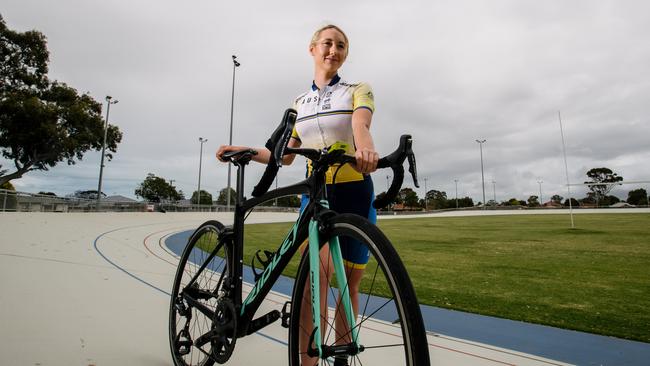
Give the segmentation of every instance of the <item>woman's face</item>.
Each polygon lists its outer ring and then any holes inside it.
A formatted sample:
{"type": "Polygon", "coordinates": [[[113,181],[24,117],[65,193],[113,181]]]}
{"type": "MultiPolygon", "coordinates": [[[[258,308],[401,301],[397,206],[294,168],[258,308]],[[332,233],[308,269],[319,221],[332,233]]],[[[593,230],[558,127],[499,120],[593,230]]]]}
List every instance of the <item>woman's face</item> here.
{"type": "Polygon", "coordinates": [[[316,43],[310,46],[310,52],[314,60],[315,66],[317,69],[321,69],[330,73],[338,70],[345,60],[347,55],[347,46],[345,38],[341,32],[331,28],[320,32],[319,38],[316,43]]]}

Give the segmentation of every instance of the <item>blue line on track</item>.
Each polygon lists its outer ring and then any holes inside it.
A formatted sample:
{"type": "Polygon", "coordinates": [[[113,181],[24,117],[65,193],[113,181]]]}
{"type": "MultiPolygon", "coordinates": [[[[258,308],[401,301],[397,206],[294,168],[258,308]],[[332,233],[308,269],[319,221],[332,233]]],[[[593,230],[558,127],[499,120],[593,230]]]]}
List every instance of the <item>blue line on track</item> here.
{"type": "MultiPolygon", "coordinates": [[[[161,293],[171,297],[170,293],[140,278],[112,261],[99,249],[98,245],[98,241],[103,237],[109,234],[114,232],[133,228],[137,228],[146,226],[159,225],[158,224],[151,224],[131,226],[123,227],[115,229],[102,233],[96,237],[93,243],[93,247],[101,257],[113,266],[132,278],[157,291],[161,293]]],[[[256,334],[280,344],[287,346],[288,344],[281,340],[268,335],[262,333],[258,331],[254,334],[256,334]]]]}
{"type": "Polygon", "coordinates": [[[120,228],[105,232],[99,235],[94,241],[93,245],[98,254],[103,258],[109,263],[129,276],[138,281],[166,295],[171,297],[171,294],[163,290],[158,287],[151,284],[138,277],[125,269],[112,261],[107,257],[102,252],[98,247],[98,241],[104,236],[111,233],[122,230],[144,226],[148,225],[140,225],[138,226],[133,226],[120,228]]]}

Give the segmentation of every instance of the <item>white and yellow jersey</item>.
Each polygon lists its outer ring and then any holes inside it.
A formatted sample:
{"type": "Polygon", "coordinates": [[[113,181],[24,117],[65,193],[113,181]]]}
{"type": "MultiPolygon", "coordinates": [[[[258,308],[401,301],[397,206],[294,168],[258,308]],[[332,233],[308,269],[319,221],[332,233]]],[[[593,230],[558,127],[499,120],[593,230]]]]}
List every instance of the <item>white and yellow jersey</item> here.
{"type": "MultiPolygon", "coordinates": [[[[370,85],[363,83],[349,83],[342,80],[337,74],[329,84],[321,90],[314,83],[309,91],[300,95],[294,102],[293,108],[297,110],[297,118],[292,137],[298,139],[301,143],[301,147],[307,148],[320,149],[330,146],[337,142],[345,142],[349,147],[345,154],[353,156],[355,151],[351,120],[352,114],[356,109],[365,108],[374,113],[374,99],[370,85]]],[[[364,180],[362,175],[347,164],[340,168],[336,176],[336,183],[364,180]]],[[[338,167],[334,166],[327,172],[327,183],[331,184],[333,175],[338,167]]]]}

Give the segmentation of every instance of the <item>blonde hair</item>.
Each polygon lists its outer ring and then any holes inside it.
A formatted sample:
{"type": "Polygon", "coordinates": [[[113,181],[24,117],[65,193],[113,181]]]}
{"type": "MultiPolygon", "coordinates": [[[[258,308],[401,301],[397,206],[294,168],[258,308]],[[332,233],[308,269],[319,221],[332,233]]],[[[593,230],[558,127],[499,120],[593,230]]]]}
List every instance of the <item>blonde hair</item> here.
{"type": "Polygon", "coordinates": [[[328,29],[333,29],[341,33],[343,36],[345,40],[345,53],[346,57],[349,52],[349,41],[347,36],[343,30],[337,26],[332,24],[329,24],[322,27],[315,31],[311,39],[310,43],[310,47],[315,46],[322,32],[328,29]]]}

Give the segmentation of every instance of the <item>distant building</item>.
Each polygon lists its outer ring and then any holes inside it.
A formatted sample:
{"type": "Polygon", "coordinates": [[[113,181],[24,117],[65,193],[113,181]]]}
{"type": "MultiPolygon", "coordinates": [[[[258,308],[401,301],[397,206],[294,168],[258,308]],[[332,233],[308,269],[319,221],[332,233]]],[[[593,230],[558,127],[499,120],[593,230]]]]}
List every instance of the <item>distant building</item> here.
{"type": "Polygon", "coordinates": [[[113,195],[102,199],[102,201],[112,203],[133,203],[137,202],[136,200],[120,195],[113,195]]]}
{"type": "Polygon", "coordinates": [[[608,207],[615,208],[633,208],[637,206],[633,205],[632,205],[626,202],[618,202],[616,203],[611,205],[608,207]]]}

